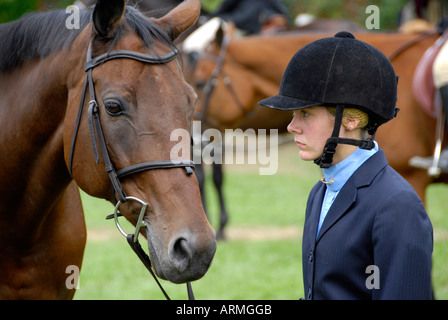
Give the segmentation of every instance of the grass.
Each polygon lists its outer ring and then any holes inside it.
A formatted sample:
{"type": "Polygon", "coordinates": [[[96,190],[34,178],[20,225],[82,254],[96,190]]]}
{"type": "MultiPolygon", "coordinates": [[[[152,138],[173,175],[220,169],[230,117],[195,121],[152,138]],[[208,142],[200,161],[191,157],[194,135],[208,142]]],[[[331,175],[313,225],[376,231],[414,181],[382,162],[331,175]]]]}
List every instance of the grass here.
{"type": "MultiPolygon", "coordinates": [[[[294,146],[281,146],[279,172],[272,176],[259,176],[256,166],[227,166],[224,186],[224,190],[230,217],[228,228],[228,241],[220,242],[212,265],[206,276],[192,284],[197,299],[297,299],[303,296],[301,261],[301,235],[304,219],[304,210],[309,191],[320,176],[318,168],[314,165],[297,160],[297,153],[294,146]],[[269,230],[277,230],[281,233],[285,230],[294,230],[293,235],[269,237],[269,230]],[[242,235],[234,230],[258,232],[258,237],[242,235]]],[[[164,299],[157,286],[116,228],[113,221],[105,221],[104,217],[113,211],[112,206],[104,201],[83,196],[89,235],[81,276],[80,288],[74,299],[164,299]]],[[[448,192],[448,185],[432,185],[428,191],[428,211],[434,226],[435,233],[433,279],[437,299],[448,299],[448,276],[445,269],[448,264],[448,218],[445,199],[448,192]]],[[[217,227],[219,219],[215,193],[208,175],[206,194],[212,226],[217,227]]],[[[187,295],[185,285],[175,285],[162,280],[164,287],[172,299],[186,299],[187,295]]]]}

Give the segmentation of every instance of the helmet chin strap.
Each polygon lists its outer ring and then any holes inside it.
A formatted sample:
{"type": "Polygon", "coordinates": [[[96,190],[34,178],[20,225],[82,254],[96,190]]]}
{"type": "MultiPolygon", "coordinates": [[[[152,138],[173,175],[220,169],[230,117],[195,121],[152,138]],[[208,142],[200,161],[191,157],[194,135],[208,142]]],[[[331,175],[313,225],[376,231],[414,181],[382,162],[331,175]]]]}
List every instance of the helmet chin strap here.
{"type": "Polygon", "coordinates": [[[340,129],[342,122],[343,113],[344,109],[344,105],[337,105],[336,108],[335,118],[335,122],[333,130],[331,137],[327,139],[322,155],[317,159],[313,162],[318,165],[322,168],[329,168],[332,164],[334,155],[338,144],[345,144],[357,146],[362,149],[370,150],[374,148],[374,143],[373,141],[375,134],[374,132],[369,138],[361,140],[352,139],[348,138],[339,138],[340,129]]]}

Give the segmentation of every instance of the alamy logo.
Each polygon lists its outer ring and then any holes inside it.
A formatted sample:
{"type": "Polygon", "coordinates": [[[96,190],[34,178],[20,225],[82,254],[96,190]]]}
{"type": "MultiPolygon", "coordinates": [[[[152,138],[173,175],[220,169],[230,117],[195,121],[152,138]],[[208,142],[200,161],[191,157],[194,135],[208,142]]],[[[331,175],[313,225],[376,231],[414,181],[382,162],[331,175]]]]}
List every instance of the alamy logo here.
{"type": "Polygon", "coordinates": [[[380,271],[378,266],[374,265],[370,265],[366,267],[365,273],[369,275],[366,280],[365,284],[367,289],[371,290],[374,289],[380,289],[380,271]]]}
{"type": "Polygon", "coordinates": [[[366,14],[370,14],[365,21],[365,25],[368,30],[376,29],[376,30],[380,29],[380,10],[378,6],[374,5],[369,5],[368,7],[367,5],[365,12],[366,14]]]}
{"type": "Polygon", "coordinates": [[[189,131],[185,129],[176,129],[171,132],[170,140],[178,142],[172,148],[170,152],[170,160],[174,162],[193,158],[194,163],[217,164],[260,164],[259,175],[272,175],[276,173],[278,168],[278,129],[270,129],[267,135],[267,130],[261,129],[256,132],[254,129],[248,129],[244,131],[241,129],[226,129],[223,135],[218,129],[209,129],[201,131],[201,121],[193,121],[192,138],[189,131]],[[191,149],[191,141],[195,141],[191,149]]]}
{"type": "Polygon", "coordinates": [[[78,6],[74,5],[69,5],[66,9],[66,14],[68,14],[68,16],[65,23],[67,29],[71,30],[74,29],[80,29],[80,10],[78,6]]]}
{"type": "Polygon", "coordinates": [[[71,290],[74,289],[79,289],[80,287],[79,281],[80,271],[79,267],[75,265],[68,265],[66,269],[65,273],[70,275],[66,278],[65,284],[67,289],[71,290]]]}

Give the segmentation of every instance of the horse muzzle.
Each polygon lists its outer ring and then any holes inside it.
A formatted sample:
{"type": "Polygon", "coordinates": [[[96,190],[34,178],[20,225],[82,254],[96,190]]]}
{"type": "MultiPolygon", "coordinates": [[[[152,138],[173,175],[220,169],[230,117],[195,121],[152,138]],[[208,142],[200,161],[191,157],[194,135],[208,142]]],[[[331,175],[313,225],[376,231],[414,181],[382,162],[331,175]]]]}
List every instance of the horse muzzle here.
{"type": "Polygon", "coordinates": [[[138,217],[134,234],[130,235],[125,232],[119,223],[118,218],[121,214],[118,212],[121,202],[117,203],[114,213],[115,222],[120,232],[126,237],[132,236],[133,242],[138,242],[138,236],[142,228],[146,228],[146,237],[148,241],[148,247],[150,255],[150,263],[156,274],[162,279],[175,283],[182,283],[189,282],[200,279],[208,271],[214,256],[216,249],[216,244],[215,233],[212,227],[208,224],[203,228],[192,231],[188,227],[170,237],[167,237],[166,229],[161,230],[154,224],[145,219],[145,215],[148,203],[134,197],[126,197],[126,201],[131,200],[137,204],[141,205],[140,213],[138,217]]]}
{"type": "Polygon", "coordinates": [[[173,236],[168,243],[168,248],[164,249],[161,239],[157,236],[157,232],[149,224],[147,231],[148,246],[154,269],[157,275],[161,278],[174,283],[183,283],[197,280],[204,276],[210,266],[216,250],[216,242],[213,229],[207,232],[196,233],[186,229],[173,236]]]}

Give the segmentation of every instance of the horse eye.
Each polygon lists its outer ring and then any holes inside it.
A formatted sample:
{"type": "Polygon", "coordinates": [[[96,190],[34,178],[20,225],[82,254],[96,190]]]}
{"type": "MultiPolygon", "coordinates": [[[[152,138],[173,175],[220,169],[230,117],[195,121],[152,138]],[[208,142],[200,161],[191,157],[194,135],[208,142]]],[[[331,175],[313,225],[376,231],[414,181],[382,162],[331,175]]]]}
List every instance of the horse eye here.
{"type": "Polygon", "coordinates": [[[107,101],[104,103],[107,113],[113,116],[118,116],[122,114],[123,112],[121,104],[115,101],[107,101]]]}
{"type": "Polygon", "coordinates": [[[205,86],[205,81],[199,80],[197,81],[196,82],[196,86],[197,90],[202,90],[205,86]]]}

